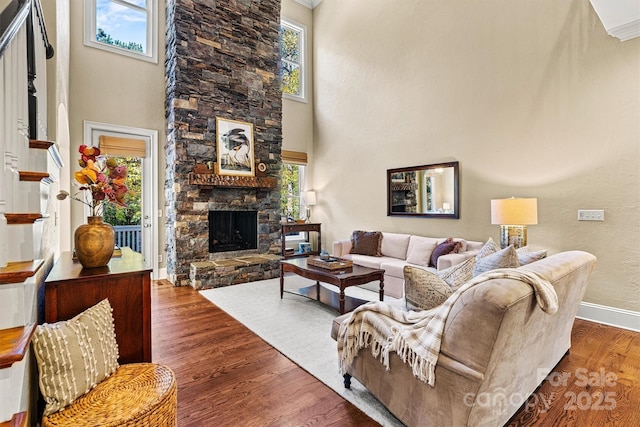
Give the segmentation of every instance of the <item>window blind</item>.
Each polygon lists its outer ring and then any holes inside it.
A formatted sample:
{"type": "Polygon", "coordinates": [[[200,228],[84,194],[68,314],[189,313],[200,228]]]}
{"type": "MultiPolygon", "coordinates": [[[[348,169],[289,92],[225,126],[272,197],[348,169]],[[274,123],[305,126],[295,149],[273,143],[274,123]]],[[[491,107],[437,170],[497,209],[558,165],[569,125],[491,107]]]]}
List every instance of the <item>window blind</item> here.
{"type": "Polygon", "coordinates": [[[286,150],[282,150],[281,153],[282,161],[288,163],[296,164],[301,165],[306,165],[308,161],[307,157],[307,153],[303,152],[292,151],[286,150]]]}
{"type": "Polygon", "coordinates": [[[99,136],[99,147],[102,154],[112,156],[135,157],[142,158],[146,156],[145,140],[133,138],[123,138],[104,135],[99,136]]]}

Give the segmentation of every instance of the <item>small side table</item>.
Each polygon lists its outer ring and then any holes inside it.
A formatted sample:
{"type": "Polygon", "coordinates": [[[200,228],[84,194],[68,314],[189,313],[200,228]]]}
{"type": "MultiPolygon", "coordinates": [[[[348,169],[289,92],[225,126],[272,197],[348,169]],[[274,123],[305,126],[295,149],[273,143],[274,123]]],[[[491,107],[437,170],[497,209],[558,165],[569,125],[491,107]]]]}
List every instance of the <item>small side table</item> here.
{"type": "Polygon", "coordinates": [[[281,229],[282,255],[285,259],[301,257],[305,257],[313,255],[319,255],[321,247],[321,223],[287,223],[285,224],[281,224],[281,229]],[[286,235],[290,233],[300,233],[303,232],[307,232],[308,234],[306,240],[307,243],[311,243],[310,236],[311,232],[317,232],[317,247],[313,248],[310,252],[306,252],[302,253],[297,251],[292,254],[286,252],[286,235]]]}

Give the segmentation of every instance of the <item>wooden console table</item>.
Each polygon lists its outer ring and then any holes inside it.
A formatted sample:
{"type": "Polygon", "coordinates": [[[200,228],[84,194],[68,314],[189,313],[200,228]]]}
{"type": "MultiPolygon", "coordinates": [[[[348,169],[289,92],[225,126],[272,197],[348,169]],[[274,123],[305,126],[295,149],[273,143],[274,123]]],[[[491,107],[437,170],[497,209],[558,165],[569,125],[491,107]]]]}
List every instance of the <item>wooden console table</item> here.
{"type": "Polygon", "coordinates": [[[45,322],[51,323],[71,318],[107,297],[113,309],[116,339],[119,349],[119,363],[151,362],[151,305],[150,296],[151,270],[144,265],[142,255],[127,248],[122,248],[122,257],[112,257],[108,266],[88,269],[84,269],[77,260],[73,260],[71,251],[63,253],[52,269],[45,282],[45,322]]]}
{"type": "Polygon", "coordinates": [[[281,224],[281,254],[285,259],[299,257],[305,257],[320,254],[321,242],[321,223],[297,223],[293,222],[291,223],[287,223],[281,224]],[[300,233],[305,232],[307,233],[306,243],[311,244],[311,238],[309,234],[311,232],[317,232],[317,243],[316,247],[311,249],[311,251],[302,253],[297,251],[289,254],[286,250],[286,235],[290,233],[300,233]]]}

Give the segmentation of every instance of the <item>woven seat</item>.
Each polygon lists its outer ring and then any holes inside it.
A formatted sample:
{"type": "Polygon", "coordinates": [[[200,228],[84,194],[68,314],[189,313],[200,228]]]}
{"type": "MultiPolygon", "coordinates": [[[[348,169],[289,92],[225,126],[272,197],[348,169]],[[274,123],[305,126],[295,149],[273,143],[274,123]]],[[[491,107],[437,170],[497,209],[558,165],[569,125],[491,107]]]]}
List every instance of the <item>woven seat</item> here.
{"type": "Polygon", "coordinates": [[[42,427],[71,426],[75,427],[96,426],[177,426],[177,389],[174,374],[168,367],[162,365],[150,363],[123,364],[110,376],[85,395],[77,399],[70,405],[63,410],[42,418],[42,427]]]}

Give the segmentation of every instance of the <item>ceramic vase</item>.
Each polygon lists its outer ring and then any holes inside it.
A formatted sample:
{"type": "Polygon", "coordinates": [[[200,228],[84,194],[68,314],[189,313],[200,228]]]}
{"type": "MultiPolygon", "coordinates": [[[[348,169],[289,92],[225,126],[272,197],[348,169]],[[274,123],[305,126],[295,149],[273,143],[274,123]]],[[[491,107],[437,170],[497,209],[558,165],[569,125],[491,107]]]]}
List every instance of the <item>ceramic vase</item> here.
{"type": "Polygon", "coordinates": [[[78,260],[84,268],[92,268],[106,266],[113,255],[115,244],[115,233],[113,228],[110,224],[104,223],[101,216],[89,216],[86,223],[77,228],[74,235],[75,251],[78,260]]]}

